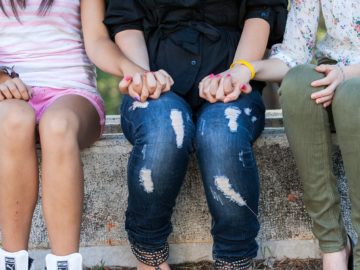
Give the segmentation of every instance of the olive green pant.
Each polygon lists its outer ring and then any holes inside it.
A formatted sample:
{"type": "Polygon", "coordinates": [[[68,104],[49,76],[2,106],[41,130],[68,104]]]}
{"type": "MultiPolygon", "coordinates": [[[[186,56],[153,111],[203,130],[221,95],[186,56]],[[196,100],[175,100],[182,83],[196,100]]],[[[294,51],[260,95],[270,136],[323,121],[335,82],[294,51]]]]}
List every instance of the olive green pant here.
{"type": "MultiPolygon", "coordinates": [[[[307,210],[313,221],[313,232],[319,241],[320,247],[323,252],[335,252],[345,248],[347,241],[347,236],[341,215],[340,206],[340,196],[338,191],[336,179],[333,174],[332,157],[332,146],[329,115],[328,110],[324,109],[322,105],[318,105],[310,97],[312,93],[324,88],[312,88],[310,83],[325,76],[316,72],[313,65],[301,65],[290,70],[284,80],[280,89],[280,99],[283,109],[285,130],[298,167],[304,190],[304,200],[307,210]]],[[[358,236],[360,232],[360,78],[355,78],[344,82],[337,88],[331,108],[338,141],[340,147],[349,184],[350,198],[352,205],[352,221],[358,236]]],[[[354,249],[355,269],[360,269],[360,246],[358,243],[354,249]]]]}

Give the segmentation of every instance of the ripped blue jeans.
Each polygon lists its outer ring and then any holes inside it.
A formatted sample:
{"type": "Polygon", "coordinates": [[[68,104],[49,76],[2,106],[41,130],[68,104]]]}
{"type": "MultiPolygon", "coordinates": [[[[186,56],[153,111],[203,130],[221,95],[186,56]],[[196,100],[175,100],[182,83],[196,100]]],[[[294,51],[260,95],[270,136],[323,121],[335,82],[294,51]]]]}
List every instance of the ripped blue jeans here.
{"type": "Polygon", "coordinates": [[[129,190],[128,207],[126,214],[126,228],[130,243],[141,254],[135,254],[139,260],[146,263],[147,254],[156,253],[158,257],[165,256],[149,266],[155,266],[166,260],[167,239],[172,230],[171,217],[177,196],[185,177],[190,154],[195,150],[200,167],[208,205],[212,216],[213,256],[218,265],[237,265],[238,262],[249,261],[257,255],[258,246],[255,239],[259,230],[259,223],[257,218],[259,193],[259,180],[258,171],[252,148],[253,143],[261,133],[264,127],[265,110],[260,93],[254,90],[251,94],[241,96],[237,101],[226,104],[220,102],[215,104],[205,103],[197,110],[193,110],[183,98],[172,92],[164,94],[157,100],[150,100],[145,103],[136,102],[126,95],[121,108],[122,131],[133,146],[128,166],[128,186],[129,190]]]}

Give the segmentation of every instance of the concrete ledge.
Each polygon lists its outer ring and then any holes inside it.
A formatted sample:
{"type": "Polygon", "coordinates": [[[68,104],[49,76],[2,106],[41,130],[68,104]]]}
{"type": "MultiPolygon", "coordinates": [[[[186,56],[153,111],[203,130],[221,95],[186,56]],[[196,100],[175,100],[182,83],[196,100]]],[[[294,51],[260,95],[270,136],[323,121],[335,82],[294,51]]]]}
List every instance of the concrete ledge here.
{"type": "MultiPolygon", "coordinates": [[[[320,254],[317,246],[317,242],[313,240],[288,241],[284,240],[282,241],[273,241],[261,243],[258,259],[262,259],[277,254],[277,258],[319,258],[320,254]]],[[[107,266],[117,266],[121,265],[125,267],[134,267],[136,264],[136,260],[132,254],[129,245],[122,245],[124,246],[90,247],[81,248],[81,252],[83,256],[85,265],[90,266],[100,265],[102,261],[106,263],[107,266]]],[[[170,264],[178,264],[186,262],[197,262],[205,260],[211,261],[212,259],[211,255],[212,245],[209,243],[189,243],[185,244],[170,244],[170,256],[169,260],[170,264]]],[[[36,260],[36,269],[44,269],[45,266],[43,258],[51,251],[47,249],[42,250],[32,250],[30,255],[36,260]]]]}
{"type": "MultiPolygon", "coordinates": [[[[127,162],[131,147],[121,132],[118,116],[108,118],[106,133],[101,140],[92,147],[82,152],[85,176],[85,199],[81,241],[82,250],[86,265],[95,266],[103,260],[109,265],[133,266],[135,262],[128,245],[124,228],[124,214],[127,204],[127,187],[126,176],[127,162]]],[[[302,199],[302,191],[297,171],[282,125],[281,111],[269,111],[267,115],[267,128],[254,147],[260,172],[261,186],[260,213],[259,217],[262,227],[258,239],[261,246],[271,251],[271,256],[278,258],[288,257],[293,258],[319,258],[319,251],[311,231],[311,222],[305,211],[302,199]]],[[[172,221],[174,226],[174,231],[169,239],[172,251],[170,262],[177,263],[207,259],[211,259],[211,242],[210,227],[211,223],[200,178],[200,174],[194,157],[190,165],[185,182],[177,202],[172,221]]],[[[40,209],[41,197],[35,212],[30,242],[33,255],[38,258],[39,270],[49,246],[46,231],[40,209]]],[[[346,223],[349,227],[349,205],[346,201],[346,181],[339,151],[334,147],[334,168],[339,180],[339,184],[344,204],[344,210],[346,223]]],[[[261,248],[259,257],[265,254],[261,248]]]]}

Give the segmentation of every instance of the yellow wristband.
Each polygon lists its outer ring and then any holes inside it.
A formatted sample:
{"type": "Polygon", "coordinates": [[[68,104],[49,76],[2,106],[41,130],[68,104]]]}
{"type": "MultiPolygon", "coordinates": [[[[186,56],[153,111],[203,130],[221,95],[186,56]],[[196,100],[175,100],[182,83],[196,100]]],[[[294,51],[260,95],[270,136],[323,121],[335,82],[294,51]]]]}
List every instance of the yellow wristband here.
{"type": "Polygon", "coordinates": [[[251,80],[254,79],[254,78],[256,74],[255,70],[253,66],[250,62],[249,62],[241,59],[236,61],[231,64],[230,69],[234,68],[236,64],[237,65],[243,65],[245,66],[250,70],[251,74],[251,80]]]}

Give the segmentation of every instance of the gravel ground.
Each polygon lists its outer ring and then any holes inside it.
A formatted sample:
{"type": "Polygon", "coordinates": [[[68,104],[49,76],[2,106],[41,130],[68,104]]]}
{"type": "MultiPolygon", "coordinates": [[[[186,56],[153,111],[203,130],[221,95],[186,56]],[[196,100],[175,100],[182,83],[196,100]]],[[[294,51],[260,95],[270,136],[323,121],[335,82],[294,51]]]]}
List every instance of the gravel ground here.
{"type": "MultiPolygon", "coordinates": [[[[301,260],[287,259],[280,261],[274,261],[269,259],[264,261],[257,261],[255,265],[255,270],[315,270],[321,270],[321,260],[301,260]]],[[[174,270],[212,270],[213,268],[211,262],[200,262],[198,263],[189,263],[178,265],[173,265],[171,269],[174,270]]],[[[100,266],[92,269],[93,270],[135,270],[135,268],[113,267],[100,266]]]]}

